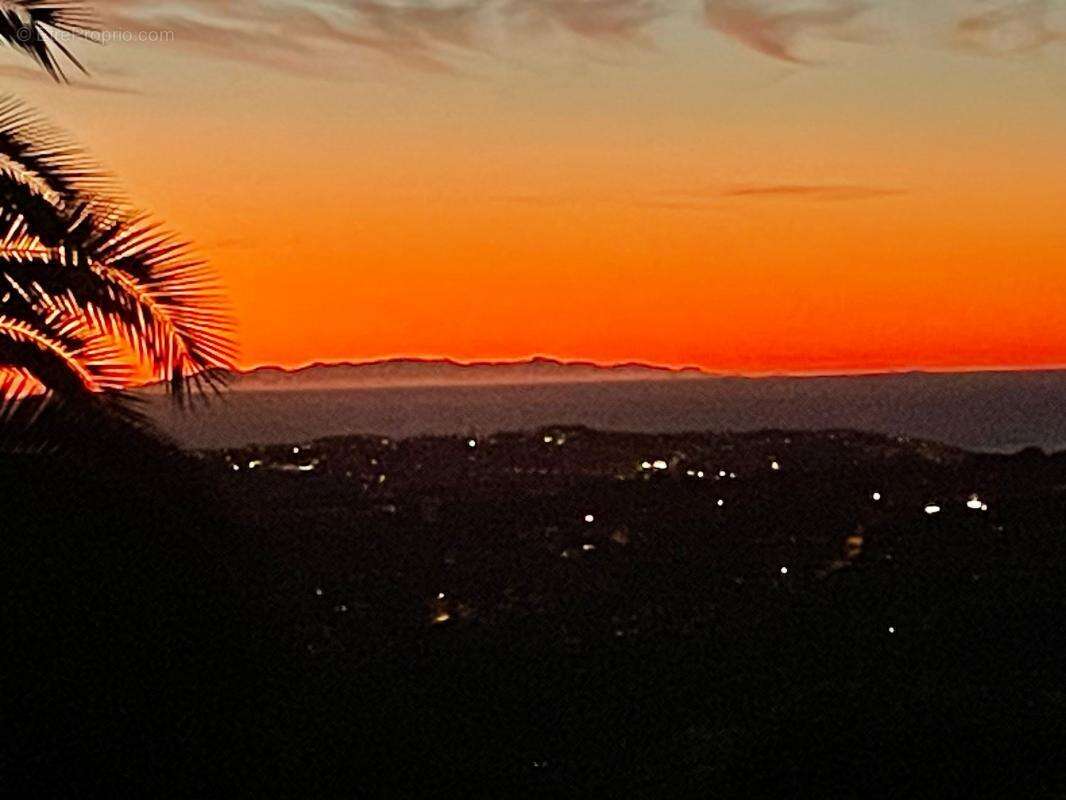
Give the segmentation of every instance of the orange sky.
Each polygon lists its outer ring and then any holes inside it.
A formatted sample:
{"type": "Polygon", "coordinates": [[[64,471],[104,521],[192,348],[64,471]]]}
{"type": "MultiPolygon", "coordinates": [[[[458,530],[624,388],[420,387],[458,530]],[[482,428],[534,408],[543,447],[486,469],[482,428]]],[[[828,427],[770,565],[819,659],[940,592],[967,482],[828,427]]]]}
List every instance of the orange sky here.
{"type": "Polygon", "coordinates": [[[280,4],[235,3],[226,19],[212,16],[210,3],[112,0],[103,4],[111,26],[173,32],[173,41],[80,47],[95,77],[84,87],[53,88],[12,66],[8,86],[71,131],[120,176],[133,197],[193,239],[217,267],[232,297],[245,365],[421,355],[474,359],[549,355],[605,361],[639,360],[743,372],[1066,365],[1066,32],[1066,19],[1050,4],[983,3],[947,0],[934,11],[896,0],[857,15],[846,2],[729,0],[685,3],[619,0],[611,14],[565,16],[548,0],[503,0],[472,17],[341,15],[330,1],[280,4]]]}

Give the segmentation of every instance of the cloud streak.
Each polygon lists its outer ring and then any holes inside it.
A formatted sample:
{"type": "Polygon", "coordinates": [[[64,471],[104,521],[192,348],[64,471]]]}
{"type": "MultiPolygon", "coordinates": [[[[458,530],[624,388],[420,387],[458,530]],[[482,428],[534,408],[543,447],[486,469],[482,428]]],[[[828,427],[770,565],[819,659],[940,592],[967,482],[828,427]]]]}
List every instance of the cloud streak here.
{"type": "MultiPolygon", "coordinates": [[[[670,16],[674,26],[700,18],[704,27],[772,60],[797,65],[819,63],[810,53],[819,42],[836,41],[875,43],[882,39],[870,34],[871,19],[888,20],[888,27],[901,37],[923,14],[915,6],[896,0],[271,0],[173,0],[164,4],[153,0],[95,0],[106,27],[121,31],[166,30],[174,33],[173,45],[205,52],[216,57],[253,62],[287,70],[346,74],[353,66],[352,56],[368,55],[417,70],[456,73],[470,56],[511,58],[513,46],[522,42],[570,42],[585,46],[614,47],[653,46],[658,43],[659,21],[670,16]]],[[[946,20],[949,43],[973,52],[992,55],[1027,53],[1066,39],[1066,21],[1057,21],[1053,0],[946,0],[937,9],[938,25],[946,20]]]]}
{"type": "Polygon", "coordinates": [[[649,43],[648,27],[668,12],[667,6],[658,0],[510,0],[503,7],[505,14],[523,30],[542,35],[562,31],[584,39],[620,43],[649,43]]]}
{"type": "Polygon", "coordinates": [[[151,29],[172,31],[177,45],[206,51],[220,57],[250,61],[290,70],[344,69],[344,57],[352,53],[374,54],[418,70],[449,72],[464,54],[491,55],[511,38],[550,37],[617,45],[651,42],[647,27],[667,12],[662,0],[287,0],[267,4],[258,0],[191,0],[163,5],[142,0],[98,0],[106,26],[119,30],[151,29]]]}
{"type": "Polygon", "coordinates": [[[869,8],[867,3],[856,0],[826,0],[822,2],[797,4],[770,0],[703,0],[703,11],[706,24],[713,29],[762,54],[778,60],[799,64],[810,63],[810,59],[799,56],[798,49],[804,40],[811,37],[832,38],[853,41],[860,37],[850,25],[869,8]]]}
{"type": "Polygon", "coordinates": [[[954,43],[960,47],[980,54],[997,55],[1011,55],[1033,52],[1051,44],[1066,42],[1066,18],[1062,19],[1062,26],[1056,25],[1053,20],[1055,13],[1052,3],[1047,0],[1015,0],[1015,2],[1001,3],[992,8],[967,15],[958,20],[954,30],[954,43]]]}
{"type": "Polygon", "coordinates": [[[377,0],[319,0],[315,2],[284,1],[270,4],[253,0],[192,0],[161,6],[141,0],[99,0],[105,25],[121,30],[165,30],[173,33],[173,41],[179,46],[201,50],[219,57],[252,62],[294,71],[327,71],[342,68],[341,57],[352,51],[377,54],[411,67],[429,71],[449,71],[448,50],[478,48],[475,30],[485,0],[469,0],[447,4],[405,2],[398,5],[377,0]]]}
{"type": "Polygon", "coordinates": [[[826,201],[851,201],[872,199],[905,194],[902,190],[889,188],[858,185],[846,185],[772,184],[770,185],[756,185],[737,187],[723,192],[721,196],[729,198],[775,198],[826,201]]]}

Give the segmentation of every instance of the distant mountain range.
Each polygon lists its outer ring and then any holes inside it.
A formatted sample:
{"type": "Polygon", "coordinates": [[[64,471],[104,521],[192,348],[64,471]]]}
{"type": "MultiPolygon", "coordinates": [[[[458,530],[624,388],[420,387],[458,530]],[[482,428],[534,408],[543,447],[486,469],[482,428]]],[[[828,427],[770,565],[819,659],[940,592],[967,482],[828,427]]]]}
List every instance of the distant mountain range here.
{"type": "Polygon", "coordinates": [[[633,363],[602,365],[581,361],[570,362],[542,357],[510,362],[477,362],[465,363],[447,359],[393,359],[359,363],[317,363],[295,369],[268,366],[229,374],[229,388],[233,391],[299,391],[368,388],[469,385],[515,385],[685,379],[712,377],[695,367],[675,368],[633,363]]]}

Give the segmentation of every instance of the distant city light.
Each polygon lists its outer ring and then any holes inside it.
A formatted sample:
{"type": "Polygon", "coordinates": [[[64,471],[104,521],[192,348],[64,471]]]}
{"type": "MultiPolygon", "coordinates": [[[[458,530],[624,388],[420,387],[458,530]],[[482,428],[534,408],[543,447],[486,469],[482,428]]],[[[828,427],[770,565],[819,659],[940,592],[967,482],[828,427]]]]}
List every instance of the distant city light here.
{"type": "Polygon", "coordinates": [[[240,466],[236,464],[233,464],[232,466],[232,470],[235,471],[235,472],[240,470],[240,466]]]}
{"type": "Polygon", "coordinates": [[[263,462],[260,460],[253,460],[248,462],[248,469],[254,469],[262,465],[263,462]]]}
{"type": "Polygon", "coordinates": [[[697,471],[697,477],[701,479],[702,479],[706,476],[705,475],[704,471],[700,470],[701,471],[697,471]]]}
{"type": "Polygon", "coordinates": [[[727,476],[727,472],[724,470],[720,470],[718,474],[720,478],[723,478],[727,476]]]}
{"type": "Polygon", "coordinates": [[[882,496],[880,492],[874,492],[872,495],[872,499],[875,501],[880,501],[882,497],[882,496]]]}
{"type": "Polygon", "coordinates": [[[971,495],[971,497],[967,503],[967,507],[972,510],[987,510],[987,505],[983,503],[977,495],[971,495]]]}
{"type": "Polygon", "coordinates": [[[595,550],[595,544],[587,543],[582,545],[582,550],[587,552],[595,550]]]}
{"type": "Polygon", "coordinates": [[[775,460],[771,462],[771,469],[775,471],[779,471],[780,469],[780,465],[778,461],[775,460]]]}
{"type": "Polygon", "coordinates": [[[595,520],[595,518],[593,514],[586,514],[584,517],[584,522],[592,524],[595,520]]]}
{"type": "Polygon", "coordinates": [[[300,448],[296,446],[294,446],[292,450],[293,454],[299,454],[300,452],[300,448]]]}
{"type": "Polygon", "coordinates": [[[476,448],[477,446],[477,441],[474,439],[469,439],[467,443],[470,448],[476,448]]]}
{"type": "Polygon", "coordinates": [[[717,506],[719,507],[723,507],[725,503],[724,499],[718,499],[717,502],[717,506]]]}
{"type": "Polygon", "coordinates": [[[440,593],[438,593],[437,598],[438,600],[442,600],[445,598],[445,594],[442,592],[440,593]]]}
{"type": "Polygon", "coordinates": [[[932,504],[925,506],[924,510],[927,515],[933,515],[938,513],[942,510],[939,505],[932,504]]]}
{"type": "Polygon", "coordinates": [[[316,596],[322,596],[324,591],[320,588],[316,588],[315,591],[316,596]]]}
{"type": "Polygon", "coordinates": [[[656,470],[664,470],[668,469],[669,464],[665,461],[660,459],[653,462],[652,466],[656,470]]]}
{"type": "Polygon", "coordinates": [[[788,568],[786,567],[782,567],[781,566],[780,571],[782,575],[787,575],[788,573],[788,568]]]}
{"type": "Polygon", "coordinates": [[[315,470],[315,464],[308,464],[306,465],[301,465],[297,467],[300,472],[309,472],[315,470]]]}
{"type": "Polygon", "coordinates": [[[549,444],[553,442],[553,437],[549,435],[545,435],[543,438],[543,442],[547,444],[549,444]]]}
{"type": "Polygon", "coordinates": [[[643,461],[641,464],[641,469],[645,470],[649,470],[653,468],[651,462],[647,461],[643,461]]]}
{"type": "Polygon", "coordinates": [[[897,630],[893,627],[891,625],[888,629],[888,630],[890,634],[894,634],[896,631],[897,630]]]}

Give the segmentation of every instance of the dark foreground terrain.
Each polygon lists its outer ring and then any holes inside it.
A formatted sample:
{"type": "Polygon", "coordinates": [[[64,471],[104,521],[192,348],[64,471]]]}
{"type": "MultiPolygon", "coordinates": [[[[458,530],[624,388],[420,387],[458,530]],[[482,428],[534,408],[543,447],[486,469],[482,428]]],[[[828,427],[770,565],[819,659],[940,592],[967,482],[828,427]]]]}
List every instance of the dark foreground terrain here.
{"type": "Polygon", "coordinates": [[[806,796],[1064,796],[1066,778],[1066,454],[976,455],[932,443],[848,432],[642,435],[551,428],[475,439],[353,437],[200,454],[176,473],[132,467],[141,496],[105,481],[106,468],[57,475],[32,461],[5,465],[5,484],[29,487],[6,498],[5,569],[12,572],[5,616],[17,622],[8,657],[19,667],[5,700],[11,735],[2,768],[9,780],[88,797],[98,788],[154,786],[157,792],[204,796],[221,787],[258,796],[610,796],[623,797],[806,796]]]}

